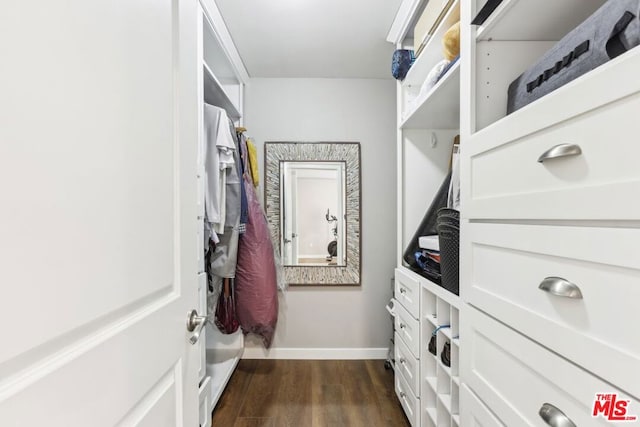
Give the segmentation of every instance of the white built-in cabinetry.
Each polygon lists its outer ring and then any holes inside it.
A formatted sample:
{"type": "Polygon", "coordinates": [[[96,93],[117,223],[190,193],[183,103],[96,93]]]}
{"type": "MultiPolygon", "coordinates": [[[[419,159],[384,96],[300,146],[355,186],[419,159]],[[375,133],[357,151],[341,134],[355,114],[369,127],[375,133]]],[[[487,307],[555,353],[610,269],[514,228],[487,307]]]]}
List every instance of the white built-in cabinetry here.
{"type": "MultiPolygon", "coordinates": [[[[460,63],[455,64],[443,78],[430,90],[420,90],[432,67],[443,59],[440,40],[445,31],[457,21],[460,1],[455,1],[453,6],[402,82],[398,82],[397,116],[398,126],[397,152],[398,158],[398,217],[397,268],[395,272],[394,306],[395,386],[397,395],[412,427],[460,427],[460,342],[459,338],[461,301],[459,297],[403,266],[401,256],[448,172],[453,141],[460,129],[460,63]],[[451,346],[450,367],[444,364],[441,357],[444,345],[448,342],[451,346]],[[429,352],[429,343],[435,331],[436,355],[429,352]]],[[[403,27],[400,32],[407,32],[409,23],[413,22],[426,1],[403,2],[404,16],[398,15],[393,28],[403,27]]],[[[398,33],[389,37],[399,47],[412,45],[412,41],[398,33]]]]}
{"type": "MultiPolygon", "coordinates": [[[[634,328],[639,322],[640,278],[640,205],[636,196],[640,187],[639,149],[634,139],[640,102],[640,47],[632,50],[512,114],[506,116],[507,90],[510,83],[554,44],[606,2],[602,0],[504,0],[481,27],[469,25],[485,1],[461,1],[461,61],[427,94],[415,90],[438,59],[439,40],[427,46],[404,81],[398,83],[398,258],[395,299],[421,325],[417,344],[396,330],[396,391],[413,426],[583,426],[610,425],[607,419],[592,416],[596,393],[613,394],[629,401],[627,416],[640,416],[640,349],[634,328]],[[402,266],[402,254],[448,168],[451,136],[461,135],[461,195],[460,299],[402,266]],[[450,337],[440,329],[438,339],[452,341],[452,367],[447,371],[427,350],[429,330],[446,322],[451,322],[450,337]],[[541,158],[546,151],[562,143],[581,148],[569,156],[541,158]],[[416,357],[416,374],[398,367],[398,355],[416,357]],[[402,297],[413,292],[419,293],[416,311],[402,297]]],[[[405,0],[388,37],[399,47],[410,47],[411,28],[425,1],[405,0]]]]}
{"type": "MultiPolygon", "coordinates": [[[[203,116],[202,101],[226,109],[228,117],[238,125],[242,124],[243,96],[243,89],[248,77],[215,2],[211,0],[200,0],[198,27],[199,88],[201,102],[199,117],[200,138],[204,138],[203,131],[203,116]]],[[[242,354],[244,347],[243,335],[239,332],[231,335],[221,334],[217,328],[208,324],[197,344],[200,348],[200,425],[209,427],[211,423],[211,413],[220,397],[242,354]]],[[[207,313],[207,282],[204,261],[203,221],[204,217],[204,159],[200,151],[198,161],[198,233],[197,237],[198,255],[199,312],[202,316],[207,313]]]]}

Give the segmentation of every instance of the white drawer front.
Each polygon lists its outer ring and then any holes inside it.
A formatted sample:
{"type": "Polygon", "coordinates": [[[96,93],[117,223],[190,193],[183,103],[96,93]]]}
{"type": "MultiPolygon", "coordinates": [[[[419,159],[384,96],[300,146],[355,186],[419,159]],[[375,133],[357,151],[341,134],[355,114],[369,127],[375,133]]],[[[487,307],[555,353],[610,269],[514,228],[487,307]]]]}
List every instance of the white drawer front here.
{"type": "MultiPolygon", "coordinates": [[[[504,143],[486,151],[475,152],[473,146],[485,147],[484,134],[478,138],[478,144],[469,144],[469,159],[465,163],[470,173],[464,212],[466,218],[562,219],[640,219],[640,205],[634,196],[640,193],[640,169],[637,162],[640,157],[640,144],[635,143],[633,129],[637,128],[637,113],[640,109],[640,95],[636,94],[525,137],[504,143]],[[583,154],[555,158],[539,163],[538,158],[548,150],[561,144],[578,145],[583,154]]],[[[488,134],[492,139],[500,136],[488,134]]]]}
{"type": "Polygon", "coordinates": [[[201,383],[199,389],[199,422],[200,426],[205,427],[211,427],[212,423],[212,403],[211,394],[212,396],[211,377],[207,376],[201,383]]]}
{"type": "Polygon", "coordinates": [[[402,375],[395,375],[395,390],[398,398],[412,427],[419,427],[420,407],[418,398],[413,393],[402,375]]]}
{"type": "Polygon", "coordinates": [[[411,316],[407,310],[401,305],[397,305],[396,310],[396,317],[394,318],[396,334],[403,340],[406,346],[416,358],[419,358],[419,339],[420,337],[419,322],[411,316]]]}
{"type": "Polygon", "coordinates": [[[419,304],[420,300],[420,285],[417,279],[399,269],[395,269],[395,287],[394,296],[409,312],[415,319],[419,318],[420,308],[419,304]]]}
{"type": "Polygon", "coordinates": [[[468,427],[505,427],[503,423],[498,420],[495,416],[465,384],[461,385],[460,406],[461,414],[460,416],[461,426],[468,427]]]}
{"type": "Polygon", "coordinates": [[[577,426],[610,426],[611,422],[601,416],[595,419],[592,415],[596,394],[618,393],[618,399],[629,400],[627,416],[640,415],[640,402],[622,394],[610,385],[542,347],[499,322],[466,304],[462,334],[465,338],[465,351],[461,352],[463,377],[468,385],[506,426],[545,426],[538,413],[545,404],[552,404],[577,426]]]}
{"type": "Polygon", "coordinates": [[[420,388],[419,361],[410,351],[397,333],[395,336],[394,345],[395,361],[396,373],[400,373],[405,379],[407,383],[411,388],[415,396],[420,396],[419,390],[420,388]]]}
{"type": "Polygon", "coordinates": [[[468,302],[635,396],[640,396],[640,342],[637,338],[637,315],[640,296],[640,229],[617,229],[507,225],[471,224],[468,228],[471,241],[471,266],[473,277],[466,296],[468,302]],[[582,294],[582,299],[570,298],[539,289],[540,282],[549,277],[560,277],[576,286],[582,294]]]}

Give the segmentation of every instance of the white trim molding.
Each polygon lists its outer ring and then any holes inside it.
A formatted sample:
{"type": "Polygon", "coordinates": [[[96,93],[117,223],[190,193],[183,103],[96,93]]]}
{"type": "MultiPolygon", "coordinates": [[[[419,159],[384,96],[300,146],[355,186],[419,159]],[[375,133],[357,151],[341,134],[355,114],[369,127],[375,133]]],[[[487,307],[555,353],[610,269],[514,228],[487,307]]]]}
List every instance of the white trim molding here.
{"type": "Polygon", "coordinates": [[[218,8],[214,0],[200,0],[200,3],[208,19],[212,25],[213,30],[221,45],[225,51],[226,55],[236,72],[238,78],[242,84],[248,83],[249,78],[249,74],[235,45],[219,9],[218,8]]]}
{"type": "Polygon", "coordinates": [[[301,360],[386,360],[389,351],[389,348],[272,348],[268,350],[261,347],[246,347],[241,359],[266,359],[301,360]]]}
{"type": "Polygon", "coordinates": [[[403,0],[399,7],[386,39],[387,41],[396,45],[404,39],[408,32],[413,18],[416,14],[416,10],[422,5],[423,0],[403,0]]]}

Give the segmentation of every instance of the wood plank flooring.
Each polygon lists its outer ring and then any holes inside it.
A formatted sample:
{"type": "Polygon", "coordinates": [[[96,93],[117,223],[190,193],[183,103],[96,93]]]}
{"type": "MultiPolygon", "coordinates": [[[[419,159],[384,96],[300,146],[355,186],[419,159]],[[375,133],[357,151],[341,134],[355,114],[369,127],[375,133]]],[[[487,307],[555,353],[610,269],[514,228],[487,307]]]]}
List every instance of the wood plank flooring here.
{"type": "Polygon", "coordinates": [[[395,394],[393,372],[384,369],[384,360],[325,360],[321,361],[299,360],[241,360],[214,411],[212,420],[215,427],[410,427],[395,394]]]}

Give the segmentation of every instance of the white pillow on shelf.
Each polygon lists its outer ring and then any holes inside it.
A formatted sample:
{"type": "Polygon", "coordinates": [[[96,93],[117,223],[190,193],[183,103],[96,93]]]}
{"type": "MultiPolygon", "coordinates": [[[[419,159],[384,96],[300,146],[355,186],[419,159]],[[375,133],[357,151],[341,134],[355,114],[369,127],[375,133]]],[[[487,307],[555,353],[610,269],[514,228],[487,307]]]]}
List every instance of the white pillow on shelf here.
{"type": "Polygon", "coordinates": [[[422,85],[420,90],[420,94],[423,94],[431,90],[436,84],[440,75],[444,69],[451,61],[444,59],[439,62],[432,68],[423,84],[422,85]]]}

